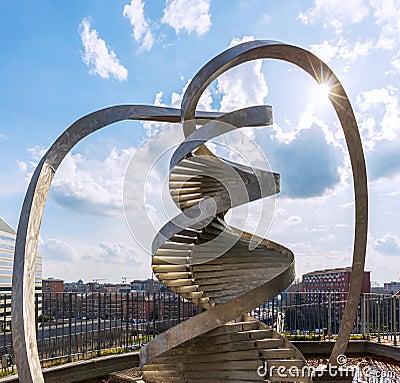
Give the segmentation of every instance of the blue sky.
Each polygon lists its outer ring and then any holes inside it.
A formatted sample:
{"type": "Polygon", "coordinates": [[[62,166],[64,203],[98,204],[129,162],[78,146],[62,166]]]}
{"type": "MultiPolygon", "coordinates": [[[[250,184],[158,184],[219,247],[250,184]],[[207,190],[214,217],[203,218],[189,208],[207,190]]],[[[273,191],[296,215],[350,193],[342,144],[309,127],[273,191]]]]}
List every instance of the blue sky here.
{"type": "MultiPolygon", "coordinates": [[[[1,64],[0,81],[0,215],[16,228],[24,195],[31,172],[45,150],[75,120],[97,109],[118,104],[160,104],[178,107],[184,89],[188,82],[205,63],[229,46],[252,39],[269,39],[282,41],[309,49],[327,62],[341,80],[352,102],[361,131],[368,166],[370,201],[370,227],[366,267],[372,271],[372,280],[380,282],[399,279],[400,237],[399,227],[400,209],[400,110],[399,99],[400,59],[400,0],[354,0],[344,3],[337,0],[278,1],[186,0],[148,1],[77,1],[59,2],[43,0],[39,2],[2,1],[0,17],[1,64]]],[[[348,158],[340,128],[332,107],[318,92],[318,88],[308,76],[289,64],[273,61],[261,61],[243,65],[227,73],[211,85],[201,103],[202,109],[230,111],[236,108],[265,103],[274,106],[274,127],[246,132],[262,148],[273,170],[282,173],[282,192],[276,200],[275,218],[268,236],[292,249],[295,253],[298,275],[319,268],[350,265],[353,236],[353,199],[348,158]]],[[[87,138],[67,157],[55,179],[46,205],[40,237],[40,250],[43,256],[43,274],[68,280],[104,278],[117,282],[123,277],[151,277],[149,258],[131,236],[123,214],[122,190],[126,169],[137,147],[162,126],[131,122],[116,124],[87,138]]],[[[171,127],[170,134],[153,136],[154,144],[176,142],[181,133],[179,127],[171,127]]],[[[240,150],[240,139],[235,145],[240,150]]]]}

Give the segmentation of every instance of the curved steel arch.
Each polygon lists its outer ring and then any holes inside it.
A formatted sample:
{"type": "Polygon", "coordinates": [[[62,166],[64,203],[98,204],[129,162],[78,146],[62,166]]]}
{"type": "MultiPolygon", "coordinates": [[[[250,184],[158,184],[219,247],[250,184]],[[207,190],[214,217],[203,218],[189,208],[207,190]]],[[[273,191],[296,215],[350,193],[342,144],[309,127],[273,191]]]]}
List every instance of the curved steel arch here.
{"type": "MultiPolygon", "coordinates": [[[[35,327],[35,299],[34,295],[35,279],[35,265],[39,231],[44,207],[50,185],[61,162],[72,148],[85,137],[98,130],[111,124],[125,120],[148,120],[160,122],[175,123],[180,122],[180,109],[141,105],[122,105],[99,110],[81,118],[71,125],[55,142],[40,161],[32,177],[24,200],[17,231],[17,236],[14,257],[13,277],[12,322],[14,351],[20,381],[27,383],[39,383],[44,382],[39,360],[35,327]]],[[[197,116],[200,119],[214,119],[220,117],[222,113],[199,112],[197,116]]]]}
{"type": "MultiPolygon", "coordinates": [[[[357,123],[349,100],[343,87],[331,69],[320,59],[310,52],[298,47],[274,41],[256,41],[241,43],[223,52],[207,63],[194,77],[185,92],[181,106],[183,123],[194,118],[196,107],[203,92],[216,78],[228,70],[246,62],[258,59],[276,59],[289,62],[301,68],[311,75],[319,83],[328,83],[331,88],[329,98],[341,123],[350,157],[352,169],[355,198],[355,234],[353,251],[352,274],[349,295],[339,335],[330,358],[330,364],[336,364],[337,357],[345,352],[356,316],[359,299],[361,291],[364,272],[368,229],[368,197],[366,167],[362,145],[357,123]]],[[[194,132],[195,126],[188,122],[184,127],[185,138],[194,132]]],[[[205,153],[211,154],[205,147],[205,153]]]]}
{"type": "MultiPolygon", "coordinates": [[[[180,114],[184,122],[185,137],[193,133],[195,128],[186,122],[195,118],[209,119],[220,118],[222,114],[199,113],[195,116],[195,109],[201,94],[212,81],[225,71],[244,62],[260,58],[274,58],[292,62],[310,73],[317,81],[322,82],[323,77],[328,76],[331,83],[332,92],[330,98],[337,113],[345,134],[352,165],[356,203],[356,219],[352,283],[342,328],[331,359],[346,347],[353,323],[364,270],[367,229],[368,203],[364,157],[359,134],[351,106],[342,86],[331,70],[320,60],[309,52],[299,48],[275,42],[255,41],[231,48],[209,62],[195,77],[189,86],[184,96],[181,110],[149,106],[131,105],[116,106],[95,112],[79,120],[66,130],[52,146],[40,162],[34,173],[27,191],[22,209],[18,228],[14,262],[12,315],[13,341],[20,380],[27,383],[43,383],[36,342],[34,302],[34,280],[35,258],[41,219],[47,194],[55,173],[62,160],[75,144],[91,133],[115,122],[128,119],[137,120],[148,120],[164,122],[180,122],[180,114]]],[[[275,287],[277,292],[288,281],[292,278],[293,264],[291,263],[286,275],[281,278],[282,286],[275,287]]],[[[244,307],[252,304],[250,295],[246,294],[242,296],[244,307]]],[[[213,310],[223,318],[222,305],[213,310]]],[[[236,304],[228,302],[224,306],[236,304]]],[[[202,320],[200,315],[197,321],[202,320]]],[[[270,246],[271,242],[265,244],[270,246]]]]}

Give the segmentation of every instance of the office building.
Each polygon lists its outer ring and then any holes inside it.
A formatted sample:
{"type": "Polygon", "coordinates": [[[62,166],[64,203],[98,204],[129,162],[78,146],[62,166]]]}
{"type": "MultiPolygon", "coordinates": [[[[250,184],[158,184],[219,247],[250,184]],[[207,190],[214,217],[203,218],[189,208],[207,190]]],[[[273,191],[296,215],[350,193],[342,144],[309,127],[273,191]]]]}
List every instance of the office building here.
{"type": "MultiPolygon", "coordinates": [[[[12,283],[13,265],[16,236],[16,232],[7,222],[0,218],[0,321],[1,323],[0,328],[6,329],[10,327],[11,319],[11,305],[12,283]]],[[[41,255],[38,255],[35,270],[35,289],[36,293],[41,293],[42,262],[41,255]]],[[[39,306],[38,309],[41,310],[41,301],[39,298],[38,302],[39,306]]]]}
{"type": "Polygon", "coordinates": [[[146,280],[136,280],[132,281],[130,285],[132,291],[144,291],[150,293],[157,293],[161,291],[162,291],[163,287],[164,287],[162,283],[157,280],[152,279],[148,279],[146,280]]]}
{"type": "Polygon", "coordinates": [[[384,289],[383,289],[385,294],[395,294],[400,291],[400,282],[392,281],[388,283],[384,283],[384,289]]]}
{"type": "Polygon", "coordinates": [[[64,280],[60,279],[56,279],[51,277],[50,278],[44,279],[42,281],[42,290],[43,294],[48,293],[64,293],[64,280]]]}
{"type": "MultiPolygon", "coordinates": [[[[302,280],[302,291],[306,293],[324,293],[329,292],[342,294],[346,294],[349,292],[352,267],[347,267],[345,268],[339,268],[315,271],[303,275],[302,280]]],[[[362,293],[370,293],[371,289],[370,278],[370,272],[365,270],[364,275],[362,289],[362,293]]]]}

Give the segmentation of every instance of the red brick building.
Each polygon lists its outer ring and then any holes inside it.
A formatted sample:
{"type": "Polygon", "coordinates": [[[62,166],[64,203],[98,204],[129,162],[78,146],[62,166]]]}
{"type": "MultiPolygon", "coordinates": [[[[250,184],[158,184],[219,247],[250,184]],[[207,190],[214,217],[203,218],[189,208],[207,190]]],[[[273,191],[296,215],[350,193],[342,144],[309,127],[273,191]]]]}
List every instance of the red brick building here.
{"type": "MultiPolygon", "coordinates": [[[[327,292],[347,294],[349,292],[351,277],[351,267],[344,268],[340,268],[323,270],[311,272],[303,275],[302,280],[302,289],[303,293],[325,293],[327,292]]],[[[362,293],[370,293],[371,289],[370,276],[370,271],[365,271],[364,274],[362,289],[362,293]]]]}
{"type": "MultiPolygon", "coordinates": [[[[302,280],[302,299],[303,303],[314,304],[318,305],[328,301],[328,294],[330,294],[332,299],[338,308],[341,316],[344,310],[347,300],[350,287],[351,275],[351,267],[344,268],[338,268],[314,271],[303,275],[302,280]]],[[[362,289],[362,293],[371,293],[370,272],[366,271],[364,274],[362,289]]]]}
{"type": "Polygon", "coordinates": [[[47,278],[49,279],[43,279],[42,282],[42,290],[43,294],[48,293],[63,293],[64,291],[64,280],[52,278],[47,278]]]}

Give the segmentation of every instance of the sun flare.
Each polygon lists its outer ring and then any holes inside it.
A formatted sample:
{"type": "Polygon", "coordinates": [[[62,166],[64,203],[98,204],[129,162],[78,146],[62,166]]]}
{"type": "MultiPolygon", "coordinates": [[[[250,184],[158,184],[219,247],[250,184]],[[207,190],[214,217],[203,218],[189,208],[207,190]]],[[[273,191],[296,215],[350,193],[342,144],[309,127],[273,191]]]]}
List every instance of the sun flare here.
{"type": "Polygon", "coordinates": [[[331,90],[330,86],[326,83],[320,83],[322,84],[318,84],[315,93],[315,97],[318,99],[328,99],[331,90]]]}

